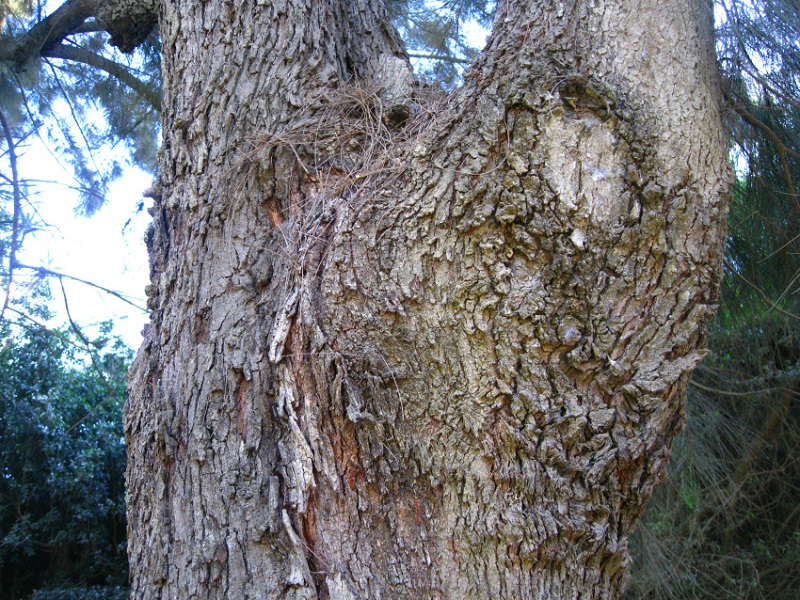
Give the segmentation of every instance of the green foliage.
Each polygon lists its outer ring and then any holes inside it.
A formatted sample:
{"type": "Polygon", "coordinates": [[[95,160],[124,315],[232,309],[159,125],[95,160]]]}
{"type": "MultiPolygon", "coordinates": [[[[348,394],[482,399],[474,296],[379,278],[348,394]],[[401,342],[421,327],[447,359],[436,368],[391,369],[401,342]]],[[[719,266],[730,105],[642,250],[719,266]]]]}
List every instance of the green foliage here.
{"type": "Polygon", "coordinates": [[[38,590],[31,596],[30,600],[127,600],[129,596],[129,592],[126,588],[118,586],[93,586],[84,588],[57,588],[42,590],[38,590]]]}
{"type": "Polygon", "coordinates": [[[411,56],[422,59],[415,62],[418,77],[428,82],[436,82],[449,88],[458,83],[465,64],[477,55],[479,49],[472,46],[465,33],[465,25],[469,22],[474,22],[484,27],[490,27],[494,11],[495,2],[482,0],[442,0],[434,3],[429,0],[389,0],[388,5],[394,23],[401,35],[411,56]]]}
{"type": "Polygon", "coordinates": [[[800,203],[796,182],[800,174],[800,63],[800,21],[796,0],[770,0],[754,3],[728,0],[722,4],[724,19],[719,29],[718,54],[725,78],[735,159],[739,176],[733,191],[727,252],[729,273],[724,290],[726,300],[720,323],[721,327],[738,328],[763,311],[765,296],[779,308],[794,314],[800,314],[800,203]]]}
{"type": "Polygon", "coordinates": [[[124,586],[128,580],[125,535],[124,479],[125,457],[121,412],[126,393],[126,372],[132,353],[119,342],[94,357],[99,371],[83,363],[72,338],[62,331],[54,335],[35,328],[14,334],[4,324],[0,346],[0,598],[26,598],[36,590],[35,599],[123,597],[124,591],[114,592],[112,588],[90,586],[124,586]]]}
{"type": "Polygon", "coordinates": [[[748,338],[723,332],[711,340],[712,354],[695,374],[690,388],[688,424],[684,433],[675,440],[667,482],[655,493],[632,544],[634,563],[629,598],[685,599],[745,599],[800,598],[799,545],[800,507],[800,426],[798,409],[800,337],[796,327],[777,352],[758,355],[742,349],[748,338]],[[786,361],[789,352],[795,356],[793,362],[786,361]]]}

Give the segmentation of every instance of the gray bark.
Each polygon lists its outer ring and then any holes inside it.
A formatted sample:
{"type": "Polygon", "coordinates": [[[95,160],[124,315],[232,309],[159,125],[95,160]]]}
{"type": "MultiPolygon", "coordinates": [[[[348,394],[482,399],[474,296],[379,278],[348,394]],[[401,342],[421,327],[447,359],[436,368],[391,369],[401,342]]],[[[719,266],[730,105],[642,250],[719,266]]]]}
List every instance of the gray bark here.
{"type": "Polygon", "coordinates": [[[708,8],[688,0],[545,3],[513,0],[500,5],[492,38],[457,93],[440,97],[411,85],[403,51],[377,0],[205,3],[177,0],[165,3],[161,19],[164,54],[164,140],[150,234],[152,321],[134,366],[127,412],[129,550],[134,598],[615,598],[627,578],[627,539],[664,470],[670,442],[681,424],[686,380],[702,353],[706,324],[714,308],[724,232],[726,167],[708,8]]]}

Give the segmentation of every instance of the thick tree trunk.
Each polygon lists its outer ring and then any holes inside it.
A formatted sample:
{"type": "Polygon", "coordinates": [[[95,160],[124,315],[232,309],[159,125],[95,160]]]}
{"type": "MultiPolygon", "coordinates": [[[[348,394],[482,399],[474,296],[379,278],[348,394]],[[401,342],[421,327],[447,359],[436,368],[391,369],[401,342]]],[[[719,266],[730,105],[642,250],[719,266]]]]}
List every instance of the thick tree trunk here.
{"type": "Polygon", "coordinates": [[[492,38],[458,92],[445,98],[410,85],[408,65],[379,0],[202,1],[166,1],[161,17],[164,57],[164,143],[150,243],[152,323],[134,367],[127,411],[129,542],[134,598],[611,598],[619,596],[626,576],[628,538],[665,466],[670,441],[681,424],[686,378],[702,354],[705,325],[714,307],[724,231],[726,158],[718,109],[710,8],[693,0],[509,1],[500,5],[492,38]]]}

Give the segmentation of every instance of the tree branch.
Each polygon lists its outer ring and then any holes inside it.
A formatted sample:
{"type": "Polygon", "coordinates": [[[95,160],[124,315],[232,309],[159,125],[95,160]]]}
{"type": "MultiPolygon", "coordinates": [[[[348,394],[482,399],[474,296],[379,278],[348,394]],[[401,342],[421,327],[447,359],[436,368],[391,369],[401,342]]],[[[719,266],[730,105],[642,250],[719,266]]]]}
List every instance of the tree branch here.
{"type": "Polygon", "coordinates": [[[449,56],[445,55],[424,53],[408,52],[408,56],[411,58],[415,58],[431,60],[439,60],[447,62],[462,64],[468,64],[472,62],[472,59],[466,59],[449,56]]]}
{"type": "Polygon", "coordinates": [[[82,25],[85,20],[95,14],[99,5],[99,0],[68,0],[51,14],[40,21],[26,33],[22,35],[11,51],[11,56],[0,56],[2,60],[11,60],[16,70],[20,72],[30,60],[46,54],[54,46],[60,42],[77,28],[82,25]]]}
{"type": "Polygon", "coordinates": [[[21,197],[17,164],[17,158],[15,149],[15,145],[8,122],[3,112],[0,110],[0,119],[8,149],[8,153],[12,176],[13,200],[12,231],[11,247],[9,257],[9,269],[5,297],[2,308],[0,311],[0,322],[1,322],[8,307],[10,300],[14,269],[18,267],[17,260],[17,253],[19,249],[19,244],[21,212],[21,197]]]}
{"type": "Polygon", "coordinates": [[[800,159],[800,155],[784,144],[773,130],[767,125],[758,119],[739,103],[734,101],[733,106],[737,114],[747,123],[756,128],[761,130],[773,143],[780,159],[789,191],[799,211],[800,209],[800,203],[794,186],[790,168],[786,156],[787,154],[795,158],[800,159]]]}
{"type": "Polygon", "coordinates": [[[153,107],[156,111],[160,111],[161,101],[160,94],[145,83],[137,78],[123,66],[104,57],[78,46],[68,45],[59,43],[51,48],[45,56],[83,63],[105,72],[114,77],[135,91],[153,107]]]}
{"type": "Polygon", "coordinates": [[[785,153],[800,161],[800,154],[785,145],[771,128],[753,115],[741,104],[734,100],[733,103],[736,113],[740,115],[745,122],[763,131],[774,143],[781,154],[785,153]]]}
{"type": "Polygon", "coordinates": [[[122,52],[129,53],[142,43],[158,23],[159,0],[101,0],[96,16],[97,20],[105,31],[111,35],[110,44],[119,48],[122,52]]]}
{"type": "Polygon", "coordinates": [[[783,315],[791,319],[800,321],[800,316],[789,312],[782,309],[773,302],[767,295],[767,294],[756,285],[743,276],[729,261],[725,260],[724,262],[725,266],[729,269],[748,286],[752,288],[771,308],[783,315]]]}
{"type": "Polygon", "coordinates": [[[93,407],[81,418],[75,423],[67,429],[65,433],[68,433],[85,421],[113,397],[114,391],[103,371],[90,342],[84,335],[73,319],[70,312],[67,295],[63,285],[63,280],[59,279],[59,281],[64,301],[65,308],[70,325],[73,331],[79,339],[84,345],[83,349],[88,353],[93,367],[107,392],[105,398],[93,407]]]}
{"type": "Polygon", "coordinates": [[[79,26],[75,28],[72,32],[72,34],[93,33],[100,32],[105,30],[101,24],[95,19],[89,19],[79,26]]]}
{"type": "Polygon", "coordinates": [[[52,276],[60,279],[65,278],[90,286],[109,294],[146,313],[147,309],[138,305],[119,292],[109,289],[87,280],[48,269],[44,267],[39,267],[18,263],[16,266],[19,269],[25,269],[33,271],[43,276],[52,276]]]}
{"type": "Polygon", "coordinates": [[[75,322],[70,312],[68,298],[63,283],[63,279],[59,278],[59,283],[61,290],[65,308],[68,320],[73,331],[82,343],[90,358],[95,370],[109,393],[111,393],[112,389],[103,372],[92,349],[92,344],[85,336],[75,322]]]}
{"type": "Polygon", "coordinates": [[[124,52],[131,52],[145,39],[157,24],[157,0],[68,0],[51,14],[38,22],[28,31],[20,36],[16,42],[5,48],[0,48],[0,62],[10,63],[16,71],[21,71],[29,61],[41,56],[51,56],[50,52],[70,34],[90,30],[102,30],[108,32],[111,37],[110,43],[124,52]],[[85,25],[85,21],[93,17],[97,20],[90,25],[85,25]]]}

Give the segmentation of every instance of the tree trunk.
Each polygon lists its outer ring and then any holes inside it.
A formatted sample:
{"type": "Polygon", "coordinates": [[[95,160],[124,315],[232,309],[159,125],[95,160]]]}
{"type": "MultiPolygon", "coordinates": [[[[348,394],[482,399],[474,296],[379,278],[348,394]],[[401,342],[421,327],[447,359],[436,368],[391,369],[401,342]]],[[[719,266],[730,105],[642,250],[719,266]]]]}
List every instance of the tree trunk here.
{"type": "Polygon", "coordinates": [[[240,2],[169,0],[162,7],[164,135],[150,244],[152,322],[134,366],[127,414],[129,550],[134,598],[616,598],[624,587],[628,562],[627,541],[667,461],[670,442],[681,424],[686,380],[702,354],[706,324],[714,309],[724,237],[726,154],[719,110],[709,5],[691,0],[507,1],[499,5],[492,38],[457,92],[446,96],[412,83],[407,62],[380,0],[247,0],[240,2]]]}

